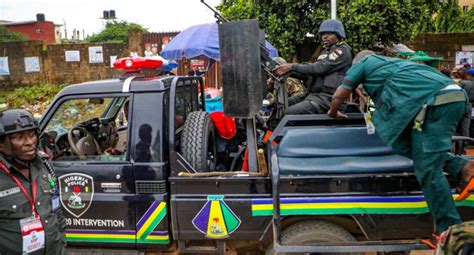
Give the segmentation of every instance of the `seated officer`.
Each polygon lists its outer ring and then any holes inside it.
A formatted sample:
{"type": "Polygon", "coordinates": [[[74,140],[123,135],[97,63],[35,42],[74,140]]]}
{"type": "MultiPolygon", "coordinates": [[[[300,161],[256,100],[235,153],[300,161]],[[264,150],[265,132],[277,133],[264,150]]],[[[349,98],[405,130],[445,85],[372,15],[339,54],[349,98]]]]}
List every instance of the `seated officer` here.
{"type": "Polygon", "coordinates": [[[347,70],[350,68],[353,56],[351,48],[343,41],[346,36],[343,24],[337,20],[326,20],[321,25],[318,32],[323,43],[324,49],[318,58],[315,63],[295,64],[283,64],[275,69],[275,73],[280,76],[285,74],[291,71],[303,76],[309,76],[308,82],[309,86],[309,94],[301,96],[289,98],[288,102],[289,106],[286,110],[284,114],[323,114],[328,111],[332,96],[338,86],[342,81],[347,70]]]}
{"type": "Polygon", "coordinates": [[[38,124],[30,112],[24,110],[13,109],[0,112],[0,254],[65,254],[65,222],[60,209],[59,195],[55,178],[51,166],[47,161],[47,156],[39,153],[37,149],[38,141],[38,124]],[[22,232],[26,228],[34,231],[22,232]]]}

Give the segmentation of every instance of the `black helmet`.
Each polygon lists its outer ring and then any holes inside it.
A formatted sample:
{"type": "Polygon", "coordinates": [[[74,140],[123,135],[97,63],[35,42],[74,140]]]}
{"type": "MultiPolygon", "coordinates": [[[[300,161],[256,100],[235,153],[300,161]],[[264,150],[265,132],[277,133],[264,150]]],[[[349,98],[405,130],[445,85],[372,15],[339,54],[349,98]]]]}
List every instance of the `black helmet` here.
{"type": "Polygon", "coordinates": [[[11,109],[0,112],[0,136],[2,136],[14,133],[33,129],[37,129],[39,128],[37,120],[33,117],[32,113],[26,110],[20,109],[11,109]]]}
{"type": "Polygon", "coordinates": [[[345,31],[343,24],[338,20],[332,19],[328,19],[330,20],[326,20],[321,23],[318,33],[318,35],[320,35],[326,32],[329,32],[337,34],[338,36],[342,38],[346,38],[345,31]]]}

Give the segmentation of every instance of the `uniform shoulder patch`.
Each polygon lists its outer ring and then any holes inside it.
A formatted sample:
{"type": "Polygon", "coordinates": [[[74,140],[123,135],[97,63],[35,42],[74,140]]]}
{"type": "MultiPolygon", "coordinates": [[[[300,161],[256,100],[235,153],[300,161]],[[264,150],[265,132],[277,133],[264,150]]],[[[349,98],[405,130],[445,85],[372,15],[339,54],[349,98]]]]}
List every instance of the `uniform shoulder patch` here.
{"type": "Polygon", "coordinates": [[[327,58],[328,56],[328,54],[321,54],[318,58],[317,60],[322,60],[327,58]]]}
{"type": "Polygon", "coordinates": [[[336,48],[334,52],[340,56],[344,55],[343,54],[343,51],[342,50],[338,48],[337,50],[336,48]]]}
{"type": "Polygon", "coordinates": [[[336,60],[340,55],[339,56],[336,52],[332,52],[329,56],[329,59],[332,60],[336,60]]]}

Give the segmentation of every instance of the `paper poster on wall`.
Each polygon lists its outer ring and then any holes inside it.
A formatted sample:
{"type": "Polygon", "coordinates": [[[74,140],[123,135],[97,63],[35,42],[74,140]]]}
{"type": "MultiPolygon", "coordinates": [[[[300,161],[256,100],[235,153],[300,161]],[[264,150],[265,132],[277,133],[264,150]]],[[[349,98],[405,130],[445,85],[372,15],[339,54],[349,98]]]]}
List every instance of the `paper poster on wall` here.
{"type": "Polygon", "coordinates": [[[76,50],[72,51],[65,51],[65,58],[66,62],[80,62],[80,51],[76,50]]]}
{"type": "Polygon", "coordinates": [[[92,46],[94,47],[89,47],[89,63],[103,63],[103,51],[102,46],[92,46]]]}
{"type": "Polygon", "coordinates": [[[38,57],[25,57],[24,60],[25,67],[25,71],[26,73],[35,72],[40,72],[40,68],[39,59],[38,57]]]}
{"type": "Polygon", "coordinates": [[[8,62],[8,57],[0,57],[0,75],[8,75],[10,74],[8,62]]]}
{"type": "Polygon", "coordinates": [[[467,64],[472,65],[473,63],[473,59],[472,61],[473,55],[473,53],[471,52],[459,51],[457,52],[456,53],[455,64],[458,65],[463,65],[467,64]]]}
{"type": "Polygon", "coordinates": [[[114,68],[113,67],[113,64],[117,58],[117,55],[111,55],[110,58],[110,67],[114,68]]]}

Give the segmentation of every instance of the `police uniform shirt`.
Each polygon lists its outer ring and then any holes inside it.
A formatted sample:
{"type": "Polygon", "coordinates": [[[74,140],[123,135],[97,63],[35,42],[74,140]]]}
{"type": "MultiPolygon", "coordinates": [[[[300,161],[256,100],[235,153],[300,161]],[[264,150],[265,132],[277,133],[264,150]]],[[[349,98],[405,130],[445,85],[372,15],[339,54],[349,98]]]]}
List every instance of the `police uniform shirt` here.
{"type": "Polygon", "coordinates": [[[321,53],[316,62],[312,63],[297,64],[293,64],[291,70],[303,75],[314,76],[316,80],[313,83],[309,89],[309,93],[317,93],[321,92],[330,94],[332,95],[337,87],[343,79],[346,72],[351,66],[353,57],[351,48],[343,42],[342,43],[336,44],[324,49],[321,53]]]}
{"type": "MultiPolygon", "coordinates": [[[[0,169],[0,254],[4,255],[11,254],[22,254],[22,236],[20,228],[20,220],[32,216],[32,211],[30,203],[24,194],[10,176],[0,169]]],[[[64,236],[65,223],[61,213],[56,212],[52,213],[52,206],[51,202],[52,196],[51,189],[48,177],[48,172],[41,159],[39,154],[30,166],[30,179],[37,181],[37,188],[36,209],[43,223],[45,234],[45,249],[32,253],[33,254],[65,254],[65,234],[64,236]]],[[[32,195],[31,181],[27,180],[23,175],[16,171],[14,167],[0,155],[0,160],[23,185],[31,197],[32,195]]]]}
{"type": "Polygon", "coordinates": [[[423,105],[438,92],[442,88],[455,82],[431,67],[406,60],[373,55],[364,58],[352,66],[347,73],[341,86],[349,90],[354,90],[358,84],[363,83],[364,88],[372,98],[377,109],[373,115],[373,122],[380,137],[389,145],[395,147],[395,143],[404,129],[410,124],[423,105]]]}

